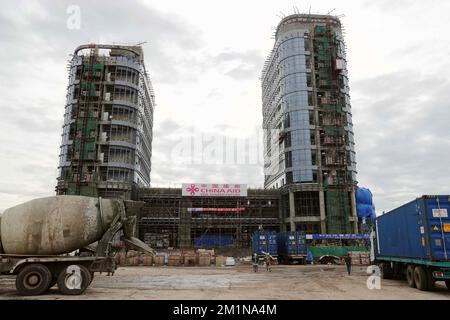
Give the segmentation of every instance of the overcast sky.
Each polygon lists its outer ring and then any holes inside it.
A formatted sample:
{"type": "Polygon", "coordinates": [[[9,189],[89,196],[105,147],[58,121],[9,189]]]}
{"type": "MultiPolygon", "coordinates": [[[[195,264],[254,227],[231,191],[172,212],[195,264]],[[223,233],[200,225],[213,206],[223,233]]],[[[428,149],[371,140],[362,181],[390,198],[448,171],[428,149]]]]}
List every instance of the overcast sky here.
{"type": "Polygon", "coordinates": [[[244,137],[253,135],[262,124],[260,73],[266,57],[273,45],[272,35],[281,16],[293,13],[295,6],[299,12],[308,12],[325,14],[333,9],[336,15],[346,14],[342,21],[345,27],[356,147],[356,155],[359,185],[369,187],[373,193],[378,212],[391,209],[422,194],[450,194],[450,135],[449,131],[450,107],[450,61],[449,20],[450,2],[445,0],[313,1],[138,1],[3,1],[0,14],[0,129],[0,211],[32,198],[54,195],[67,83],[67,68],[69,56],[78,45],[91,42],[102,43],[133,44],[144,42],[145,62],[154,86],[157,105],[154,115],[154,135],[151,179],[153,186],[172,186],[185,182],[232,182],[263,186],[262,166],[255,164],[194,165],[181,161],[173,161],[173,146],[183,137],[198,131],[244,137]],[[81,24],[79,29],[67,29],[67,7],[77,4],[81,10],[81,24]]]}

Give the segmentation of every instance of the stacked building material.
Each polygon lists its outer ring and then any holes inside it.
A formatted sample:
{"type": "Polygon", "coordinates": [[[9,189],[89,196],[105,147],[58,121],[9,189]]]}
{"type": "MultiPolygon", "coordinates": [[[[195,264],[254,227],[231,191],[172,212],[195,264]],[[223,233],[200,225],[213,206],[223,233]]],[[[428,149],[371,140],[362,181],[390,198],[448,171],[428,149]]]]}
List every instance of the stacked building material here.
{"type": "Polygon", "coordinates": [[[223,256],[216,256],[215,261],[216,267],[221,267],[225,265],[227,257],[223,256]]]}
{"type": "Polygon", "coordinates": [[[211,264],[211,254],[209,253],[199,253],[198,258],[198,265],[201,266],[210,266],[211,264]]]}
{"type": "Polygon", "coordinates": [[[153,256],[151,255],[143,255],[142,260],[142,264],[145,266],[152,266],[153,264],[153,256]]]}
{"type": "Polygon", "coordinates": [[[118,266],[124,266],[126,263],[126,251],[120,251],[115,254],[115,261],[118,266]]]}
{"type": "Polygon", "coordinates": [[[370,263],[370,255],[368,251],[350,251],[349,254],[352,260],[352,264],[355,265],[369,265],[370,263]]]}
{"type": "Polygon", "coordinates": [[[184,266],[195,266],[196,264],[197,256],[194,252],[194,254],[184,254],[183,256],[183,260],[184,266]]]}
{"type": "Polygon", "coordinates": [[[183,260],[182,258],[183,256],[181,251],[179,251],[173,250],[169,252],[168,259],[168,266],[179,266],[181,265],[183,260]]]}
{"type": "Polygon", "coordinates": [[[133,250],[129,250],[126,255],[126,265],[129,266],[138,266],[140,263],[140,253],[137,251],[133,250]]]}
{"type": "Polygon", "coordinates": [[[156,254],[158,255],[155,255],[153,259],[155,267],[156,266],[163,266],[165,265],[165,261],[166,259],[165,255],[161,254],[156,254]]]}

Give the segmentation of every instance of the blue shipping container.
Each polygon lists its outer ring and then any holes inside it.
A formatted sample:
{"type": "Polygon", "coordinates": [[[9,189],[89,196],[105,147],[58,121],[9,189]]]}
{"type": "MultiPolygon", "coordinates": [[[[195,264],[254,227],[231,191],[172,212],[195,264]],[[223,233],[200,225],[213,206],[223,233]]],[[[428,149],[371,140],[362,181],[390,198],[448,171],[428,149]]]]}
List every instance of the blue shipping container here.
{"type": "Polygon", "coordinates": [[[291,256],[298,255],[307,255],[306,234],[307,233],[298,231],[299,232],[283,232],[277,234],[278,254],[281,255],[287,255],[291,256]]]}
{"type": "Polygon", "coordinates": [[[375,229],[376,243],[375,250],[376,256],[383,257],[409,258],[436,261],[447,261],[450,257],[450,220],[449,216],[450,206],[449,200],[450,196],[446,195],[444,196],[423,196],[383,215],[379,217],[375,220],[375,229]]]}
{"type": "Polygon", "coordinates": [[[261,231],[259,232],[255,232],[252,237],[252,247],[253,253],[260,255],[264,255],[266,252],[273,256],[278,256],[277,235],[274,231],[261,231]]]}

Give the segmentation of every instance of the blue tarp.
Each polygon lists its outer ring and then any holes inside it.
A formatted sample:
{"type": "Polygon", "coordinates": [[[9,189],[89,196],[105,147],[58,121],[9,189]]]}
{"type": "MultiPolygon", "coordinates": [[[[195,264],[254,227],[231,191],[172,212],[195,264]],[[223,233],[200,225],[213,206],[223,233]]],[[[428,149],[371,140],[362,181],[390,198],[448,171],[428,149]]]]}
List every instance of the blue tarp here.
{"type": "Polygon", "coordinates": [[[371,191],[367,188],[358,188],[356,191],[356,203],[361,204],[373,205],[373,196],[371,191]]]}
{"type": "Polygon", "coordinates": [[[373,220],[376,216],[375,211],[375,207],[373,203],[373,197],[371,192],[370,189],[364,188],[358,188],[356,191],[356,208],[357,214],[360,219],[369,219],[373,220]]]}
{"type": "Polygon", "coordinates": [[[198,247],[218,247],[229,246],[233,245],[233,237],[229,235],[208,234],[194,239],[195,246],[198,247]]]}

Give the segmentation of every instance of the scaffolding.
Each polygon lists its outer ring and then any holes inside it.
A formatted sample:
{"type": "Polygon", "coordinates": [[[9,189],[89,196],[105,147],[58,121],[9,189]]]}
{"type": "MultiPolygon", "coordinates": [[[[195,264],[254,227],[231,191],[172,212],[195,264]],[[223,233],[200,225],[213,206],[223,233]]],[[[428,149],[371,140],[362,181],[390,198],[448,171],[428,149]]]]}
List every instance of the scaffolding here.
{"type": "Polygon", "coordinates": [[[316,25],[314,29],[314,55],[315,85],[317,89],[317,98],[319,113],[320,137],[323,187],[324,191],[328,233],[347,233],[351,231],[349,218],[351,214],[351,205],[350,196],[353,184],[348,167],[348,151],[346,145],[346,114],[344,110],[346,103],[345,95],[340,91],[344,87],[343,78],[341,74],[343,62],[338,53],[338,40],[330,22],[323,25],[316,25]]]}
{"type": "Polygon", "coordinates": [[[97,197],[130,199],[138,186],[149,186],[151,166],[151,149],[154,100],[154,95],[150,80],[146,73],[142,58],[142,49],[137,47],[91,44],[78,47],[69,67],[70,71],[66,110],[67,114],[64,121],[63,138],[60,159],[60,173],[56,190],[58,194],[80,195],[97,197]]]}
{"type": "Polygon", "coordinates": [[[231,246],[235,248],[248,248],[251,243],[251,235],[261,228],[276,231],[280,231],[279,212],[280,195],[276,191],[258,190],[249,190],[248,197],[181,197],[181,189],[155,188],[139,189],[139,200],[145,201],[139,220],[139,235],[141,239],[161,239],[168,238],[168,247],[194,247],[197,240],[205,236],[226,237],[233,240],[231,246]]]}
{"type": "Polygon", "coordinates": [[[98,163],[97,154],[97,144],[98,128],[101,105],[101,83],[103,76],[104,65],[97,61],[98,56],[96,46],[91,46],[88,57],[83,57],[81,67],[79,74],[79,83],[77,97],[77,106],[73,113],[74,119],[74,136],[72,146],[72,151],[71,166],[69,170],[69,180],[67,186],[66,194],[73,195],[98,196],[97,189],[98,178],[97,173],[97,167],[98,163]]]}

